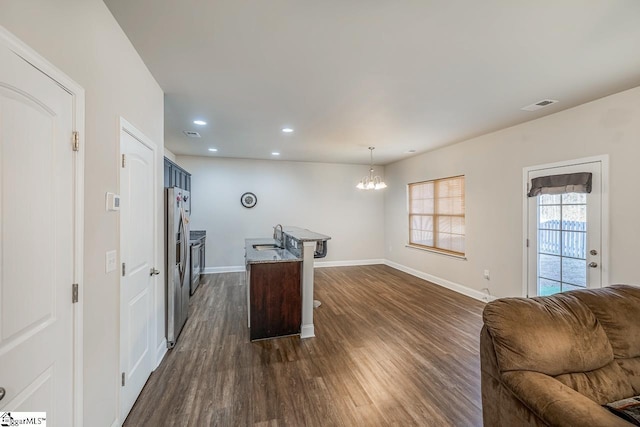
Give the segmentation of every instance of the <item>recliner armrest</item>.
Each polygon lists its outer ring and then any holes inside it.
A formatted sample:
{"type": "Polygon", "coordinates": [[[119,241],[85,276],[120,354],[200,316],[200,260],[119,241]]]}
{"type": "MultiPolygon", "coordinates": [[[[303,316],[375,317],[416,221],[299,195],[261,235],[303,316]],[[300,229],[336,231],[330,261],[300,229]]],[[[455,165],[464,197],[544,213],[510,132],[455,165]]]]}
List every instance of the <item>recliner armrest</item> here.
{"type": "Polygon", "coordinates": [[[546,423],[552,426],[630,427],[632,424],[613,414],[597,403],[563,384],[552,377],[541,373],[530,371],[512,371],[501,374],[504,385],[526,406],[537,416],[546,423]]]}

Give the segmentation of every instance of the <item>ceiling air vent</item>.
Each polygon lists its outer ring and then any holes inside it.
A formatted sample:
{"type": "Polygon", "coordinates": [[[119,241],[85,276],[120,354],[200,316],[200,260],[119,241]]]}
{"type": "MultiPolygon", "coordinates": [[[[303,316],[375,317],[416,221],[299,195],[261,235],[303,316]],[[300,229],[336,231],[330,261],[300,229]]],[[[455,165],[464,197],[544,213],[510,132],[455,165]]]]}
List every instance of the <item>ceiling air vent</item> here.
{"type": "Polygon", "coordinates": [[[545,99],[535,103],[521,108],[521,110],[528,111],[535,111],[548,106],[550,105],[559,102],[556,100],[549,99],[545,99]]]}
{"type": "Polygon", "coordinates": [[[193,138],[199,138],[202,136],[197,132],[193,131],[189,131],[185,130],[186,131],[183,131],[186,136],[193,138]]]}

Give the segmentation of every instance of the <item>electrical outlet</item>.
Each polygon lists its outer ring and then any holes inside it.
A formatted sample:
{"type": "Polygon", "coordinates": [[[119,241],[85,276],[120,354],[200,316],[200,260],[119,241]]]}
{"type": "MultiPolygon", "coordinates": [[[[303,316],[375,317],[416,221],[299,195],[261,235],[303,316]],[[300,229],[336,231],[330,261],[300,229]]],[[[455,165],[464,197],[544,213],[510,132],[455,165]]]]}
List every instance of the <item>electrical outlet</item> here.
{"type": "Polygon", "coordinates": [[[485,269],[483,275],[486,280],[490,280],[490,271],[487,269],[485,269]]]}
{"type": "Polygon", "coordinates": [[[106,253],[105,268],[105,272],[108,273],[113,271],[116,270],[117,266],[117,253],[116,249],[111,251],[107,251],[106,253]]]}

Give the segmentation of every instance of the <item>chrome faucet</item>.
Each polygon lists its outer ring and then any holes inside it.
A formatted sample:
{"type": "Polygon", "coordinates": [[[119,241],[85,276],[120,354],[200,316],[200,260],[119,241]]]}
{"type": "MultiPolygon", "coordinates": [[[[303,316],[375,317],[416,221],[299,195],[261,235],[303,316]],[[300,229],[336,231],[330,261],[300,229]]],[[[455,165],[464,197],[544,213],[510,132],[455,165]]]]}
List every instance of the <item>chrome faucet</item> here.
{"type": "Polygon", "coordinates": [[[285,247],[284,235],[283,231],[283,227],[281,224],[277,224],[274,228],[273,237],[274,240],[279,240],[281,248],[284,249],[285,247]],[[280,239],[278,239],[277,230],[279,226],[280,230],[280,239]]]}

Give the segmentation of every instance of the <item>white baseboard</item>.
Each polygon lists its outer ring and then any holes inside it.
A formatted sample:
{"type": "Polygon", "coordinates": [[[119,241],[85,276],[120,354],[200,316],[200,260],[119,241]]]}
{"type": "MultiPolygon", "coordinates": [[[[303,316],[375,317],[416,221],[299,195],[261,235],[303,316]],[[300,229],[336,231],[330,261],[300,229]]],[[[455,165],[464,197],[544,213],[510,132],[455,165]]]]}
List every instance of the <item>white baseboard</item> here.
{"type": "Polygon", "coordinates": [[[239,266],[235,266],[213,267],[205,267],[204,272],[204,274],[228,273],[233,272],[243,272],[245,271],[245,267],[246,266],[243,265],[239,266]]]}
{"type": "MultiPolygon", "coordinates": [[[[495,297],[454,282],[431,275],[386,259],[367,259],[363,260],[329,261],[314,261],[314,268],[350,266],[373,265],[383,264],[446,288],[478,300],[483,302],[487,302],[497,299],[495,297]]],[[[205,274],[210,274],[234,272],[245,272],[245,266],[227,266],[225,267],[205,267],[205,274]]]]}
{"type": "Polygon", "coordinates": [[[159,346],[157,347],[156,352],[156,363],[154,369],[154,370],[159,366],[167,352],[168,351],[167,346],[167,342],[166,338],[163,338],[163,339],[159,346]]]}
{"type": "Polygon", "coordinates": [[[336,261],[314,261],[314,267],[317,268],[329,267],[350,266],[373,265],[380,264],[385,264],[385,259],[367,259],[365,260],[358,260],[336,261]]]}
{"type": "Polygon", "coordinates": [[[496,299],[496,297],[492,296],[457,283],[431,275],[409,267],[388,260],[384,260],[386,265],[414,276],[462,294],[483,302],[488,302],[496,299]]]}

